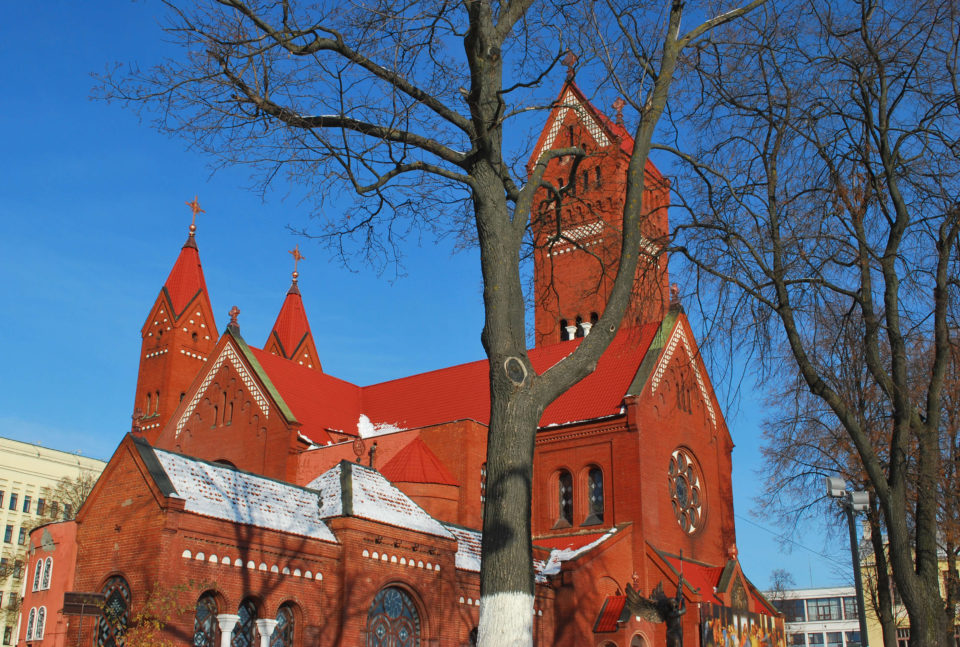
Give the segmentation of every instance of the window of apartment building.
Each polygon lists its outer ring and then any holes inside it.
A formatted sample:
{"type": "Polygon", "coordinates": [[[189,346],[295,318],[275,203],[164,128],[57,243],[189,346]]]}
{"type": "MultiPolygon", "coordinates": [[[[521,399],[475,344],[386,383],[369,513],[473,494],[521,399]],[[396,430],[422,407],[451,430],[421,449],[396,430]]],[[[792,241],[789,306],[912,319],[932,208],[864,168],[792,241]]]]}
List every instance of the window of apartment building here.
{"type": "Polygon", "coordinates": [[[807,600],[808,612],[810,621],[842,620],[841,598],[819,598],[807,600]]]}
{"type": "Polygon", "coordinates": [[[56,501],[52,501],[50,504],[51,510],[51,514],[49,515],[53,518],[56,518],[59,512],[59,503],[56,501]]]}
{"type": "Polygon", "coordinates": [[[32,497],[28,495],[24,496],[22,511],[25,513],[29,513],[30,511],[32,501],[32,497]]]}
{"type": "Polygon", "coordinates": [[[14,560],[13,574],[14,578],[22,578],[23,572],[24,564],[22,560],[14,560]]]}
{"type": "Polygon", "coordinates": [[[18,604],[18,598],[17,593],[13,592],[9,593],[7,608],[10,609],[16,609],[18,604]]]}
{"type": "Polygon", "coordinates": [[[789,634],[788,643],[791,647],[805,647],[805,635],[802,633],[793,633],[789,634]]]}
{"type": "Polygon", "coordinates": [[[846,642],[846,647],[861,647],[860,631],[847,631],[845,636],[846,642]]]}
{"type": "Polygon", "coordinates": [[[12,634],[12,625],[5,625],[3,635],[3,644],[7,645],[11,644],[12,634]]]}
{"type": "Polygon", "coordinates": [[[36,514],[42,516],[45,510],[45,499],[39,498],[37,502],[37,507],[36,514]]]}
{"type": "Polygon", "coordinates": [[[858,613],[856,597],[843,597],[843,610],[845,619],[852,620],[858,620],[858,613]]]}
{"type": "Polygon", "coordinates": [[[843,647],[843,632],[826,632],[826,647],[843,647]]]}
{"type": "Polygon", "coordinates": [[[784,622],[805,622],[806,618],[804,600],[800,599],[783,599],[774,601],[774,605],[780,612],[784,614],[784,622]]]}
{"type": "Polygon", "coordinates": [[[13,525],[8,524],[5,529],[4,536],[4,543],[12,543],[13,529],[13,525]]]}
{"type": "Polygon", "coordinates": [[[18,535],[18,544],[25,545],[26,541],[26,536],[27,532],[25,527],[20,527],[18,535]]]}
{"type": "Polygon", "coordinates": [[[811,647],[824,647],[824,637],[823,633],[808,633],[807,636],[807,644],[811,647]]]}
{"type": "Polygon", "coordinates": [[[63,507],[63,519],[68,520],[72,518],[72,504],[65,503],[63,507]]]}
{"type": "Polygon", "coordinates": [[[11,493],[9,503],[9,510],[16,510],[18,501],[18,493],[11,493]]]}

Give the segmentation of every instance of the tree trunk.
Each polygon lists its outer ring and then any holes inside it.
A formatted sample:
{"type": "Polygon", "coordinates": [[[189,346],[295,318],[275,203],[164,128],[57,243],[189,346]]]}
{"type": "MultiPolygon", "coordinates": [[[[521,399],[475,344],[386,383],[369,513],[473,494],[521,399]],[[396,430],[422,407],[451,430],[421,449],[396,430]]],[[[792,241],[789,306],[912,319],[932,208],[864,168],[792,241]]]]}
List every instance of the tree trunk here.
{"type": "MultiPolygon", "coordinates": [[[[873,547],[876,589],[874,599],[876,612],[882,631],[883,647],[897,647],[896,625],[893,613],[893,604],[891,584],[885,544],[879,520],[879,511],[875,497],[871,497],[871,508],[868,516],[871,532],[871,543],[873,547]]],[[[861,638],[861,645],[866,644],[868,638],[865,636],[861,638]]],[[[879,647],[873,645],[869,647],[879,647]]]]}

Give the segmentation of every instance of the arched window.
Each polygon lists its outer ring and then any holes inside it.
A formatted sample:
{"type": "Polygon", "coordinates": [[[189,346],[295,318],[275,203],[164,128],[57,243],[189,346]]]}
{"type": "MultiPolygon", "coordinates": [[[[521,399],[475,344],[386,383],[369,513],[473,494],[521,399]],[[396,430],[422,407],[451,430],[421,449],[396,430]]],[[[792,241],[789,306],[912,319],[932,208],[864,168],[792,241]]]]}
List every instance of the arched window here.
{"type": "Polygon", "coordinates": [[[295,626],[295,619],[292,607],[288,604],[284,604],[279,608],[276,619],[277,624],[271,636],[270,647],[293,647],[293,643],[295,626]]]}
{"type": "Polygon", "coordinates": [[[34,640],[41,640],[44,634],[46,610],[42,605],[37,612],[36,625],[34,631],[34,640]]]}
{"type": "Polygon", "coordinates": [[[571,525],[573,521],[573,480],[569,471],[565,470],[561,470],[558,475],[557,484],[558,515],[557,526],[571,525]]]}
{"type": "Polygon", "coordinates": [[[366,647],[420,647],[420,618],[412,598],[402,589],[395,587],[387,587],[377,593],[368,613],[366,647]]]}
{"type": "Polygon", "coordinates": [[[231,643],[231,647],[253,647],[255,644],[255,623],[257,616],[256,606],[250,599],[242,601],[237,612],[239,619],[233,631],[231,643]]]}
{"type": "Polygon", "coordinates": [[[568,322],[566,319],[560,319],[560,327],[561,341],[566,341],[570,338],[567,330],[568,322]]]}
{"type": "Polygon", "coordinates": [[[194,647],[217,647],[217,634],[218,624],[217,620],[218,608],[215,597],[210,593],[206,593],[197,600],[195,612],[194,634],[193,643],[194,647]]]}
{"type": "Polygon", "coordinates": [[[123,577],[115,576],[107,580],[102,590],[105,598],[103,613],[97,622],[97,634],[96,643],[97,647],[123,647],[125,630],[127,626],[130,602],[130,592],[128,584],[123,577]]]}
{"type": "Polygon", "coordinates": [[[154,412],[156,415],[159,411],[160,397],[160,391],[156,389],[155,394],[154,408],[154,412]]]}
{"type": "Polygon", "coordinates": [[[579,314],[576,318],[576,328],[575,337],[580,338],[584,336],[583,319],[579,314]]]}
{"type": "Polygon", "coordinates": [[[586,525],[603,523],[604,519],[604,495],[603,472],[598,466],[592,466],[588,472],[588,493],[589,513],[584,523],[586,525]]]}
{"type": "Polygon", "coordinates": [[[41,585],[41,589],[45,590],[50,588],[50,584],[52,576],[52,564],[53,562],[52,557],[47,557],[44,562],[43,572],[41,585]]]}
{"type": "Polygon", "coordinates": [[[29,613],[27,626],[26,631],[26,640],[28,641],[33,640],[33,632],[36,616],[36,608],[31,608],[29,613]]]}
{"type": "Polygon", "coordinates": [[[36,591],[40,589],[43,566],[43,560],[37,560],[35,570],[33,581],[32,590],[36,591]]]}

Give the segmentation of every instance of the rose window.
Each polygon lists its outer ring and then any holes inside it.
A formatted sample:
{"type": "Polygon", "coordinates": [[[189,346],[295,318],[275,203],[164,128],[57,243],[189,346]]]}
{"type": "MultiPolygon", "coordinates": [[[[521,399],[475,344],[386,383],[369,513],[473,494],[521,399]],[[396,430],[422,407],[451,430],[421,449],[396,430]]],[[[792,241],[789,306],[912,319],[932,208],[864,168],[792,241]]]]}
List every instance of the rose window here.
{"type": "Polygon", "coordinates": [[[668,473],[670,494],[674,513],[681,527],[686,533],[691,534],[703,527],[703,510],[702,478],[699,470],[688,451],[681,449],[677,449],[672,453],[669,464],[668,473]]]}

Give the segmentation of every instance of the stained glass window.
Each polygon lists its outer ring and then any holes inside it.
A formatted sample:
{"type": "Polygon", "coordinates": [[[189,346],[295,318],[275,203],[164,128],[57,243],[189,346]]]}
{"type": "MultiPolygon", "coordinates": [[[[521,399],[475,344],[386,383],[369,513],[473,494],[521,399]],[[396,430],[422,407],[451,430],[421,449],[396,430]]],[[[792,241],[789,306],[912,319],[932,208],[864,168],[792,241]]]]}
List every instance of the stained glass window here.
{"type": "Polygon", "coordinates": [[[567,524],[572,524],[573,518],[573,483],[571,473],[563,469],[558,476],[558,496],[559,514],[558,523],[564,522],[567,524]]]}
{"type": "Polygon", "coordinates": [[[39,559],[36,563],[32,589],[35,591],[39,590],[41,585],[41,581],[43,566],[43,561],[39,559]]]}
{"type": "Polygon", "coordinates": [[[397,587],[388,587],[377,593],[368,613],[366,647],[418,647],[420,643],[420,618],[413,601],[407,593],[397,587]]]}
{"type": "Polygon", "coordinates": [[[703,517],[702,478],[699,470],[690,454],[684,449],[677,449],[672,453],[668,468],[668,482],[673,509],[679,524],[686,533],[693,533],[701,528],[703,524],[703,517]]]}
{"type": "Polygon", "coordinates": [[[47,557],[44,562],[43,572],[41,585],[41,589],[45,590],[50,588],[50,583],[52,575],[52,557],[47,557]]]}
{"type": "Polygon", "coordinates": [[[45,607],[40,607],[37,612],[36,626],[34,632],[34,640],[41,640],[44,634],[46,610],[45,607]]]}
{"type": "Polygon", "coordinates": [[[276,619],[277,624],[271,636],[270,647],[292,647],[293,643],[295,624],[293,610],[287,605],[283,605],[278,611],[276,619]]]}
{"type": "Polygon", "coordinates": [[[129,587],[124,578],[117,576],[108,579],[102,590],[105,597],[103,615],[99,618],[97,626],[97,647],[124,647],[124,635],[128,620],[130,597],[129,587]]]}
{"type": "Polygon", "coordinates": [[[257,616],[255,605],[249,600],[244,600],[240,605],[237,612],[239,619],[233,631],[231,643],[231,647],[252,647],[256,644],[255,637],[255,623],[257,616]]]}
{"type": "Polygon", "coordinates": [[[604,522],[604,506],[605,508],[604,496],[603,471],[598,467],[595,466],[590,468],[588,475],[588,490],[589,506],[590,512],[584,524],[598,524],[604,522]]]}
{"type": "Polygon", "coordinates": [[[26,640],[29,641],[33,639],[33,629],[35,621],[36,613],[36,609],[32,608],[29,613],[27,626],[26,631],[26,640]]]}
{"type": "Polygon", "coordinates": [[[214,596],[208,593],[200,597],[196,605],[193,643],[194,647],[216,647],[216,636],[218,625],[217,619],[218,609],[214,596]]]}

